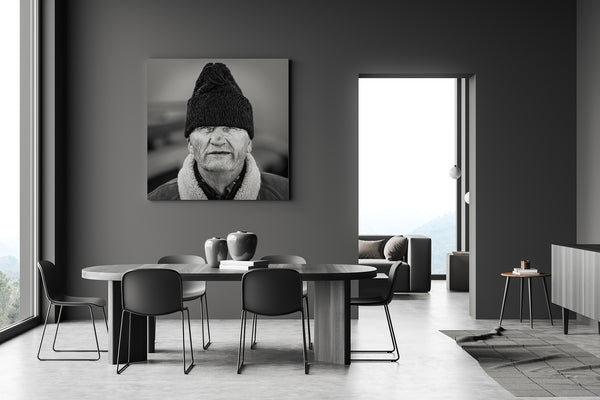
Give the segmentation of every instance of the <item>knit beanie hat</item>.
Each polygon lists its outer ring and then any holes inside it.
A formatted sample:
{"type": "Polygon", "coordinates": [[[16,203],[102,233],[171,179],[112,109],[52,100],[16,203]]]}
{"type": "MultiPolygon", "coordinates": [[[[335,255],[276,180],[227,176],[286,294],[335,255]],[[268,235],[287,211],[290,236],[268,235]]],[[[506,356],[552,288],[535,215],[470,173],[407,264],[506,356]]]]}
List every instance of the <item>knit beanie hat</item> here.
{"type": "Polygon", "coordinates": [[[249,101],[243,94],[226,65],[222,63],[208,63],[204,67],[198,78],[192,95],[187,104],[187,112],[185,128],[186,139],[196,128],[206,126],[222,126],[240,128],[247,131],[250,139],[254,139],[252,106],[249,101]]]}

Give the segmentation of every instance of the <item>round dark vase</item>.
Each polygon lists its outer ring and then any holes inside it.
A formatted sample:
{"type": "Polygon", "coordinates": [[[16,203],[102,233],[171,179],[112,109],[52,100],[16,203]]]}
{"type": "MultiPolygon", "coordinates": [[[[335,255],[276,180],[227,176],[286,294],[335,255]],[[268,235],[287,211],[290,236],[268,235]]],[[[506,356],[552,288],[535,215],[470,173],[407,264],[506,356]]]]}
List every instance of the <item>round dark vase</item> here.
{"type": "Polygon", "coordinates": [[[251,260],[255,253],[257,245],[257,235],[251,232],[239,231],[228,234],[227,239],[227,245],[232,259],[238,261],[246,261],[251,260]]]}
{"type": "Polygon", "coordinates": [[[227,245],[227,240],[223,238],[212,237],[212,238],[206,240],[205,245],[205,252],[206,260],[207,264],[211,267],[218,267],[221,260],[227,259],[228,246],[227,245]]]}

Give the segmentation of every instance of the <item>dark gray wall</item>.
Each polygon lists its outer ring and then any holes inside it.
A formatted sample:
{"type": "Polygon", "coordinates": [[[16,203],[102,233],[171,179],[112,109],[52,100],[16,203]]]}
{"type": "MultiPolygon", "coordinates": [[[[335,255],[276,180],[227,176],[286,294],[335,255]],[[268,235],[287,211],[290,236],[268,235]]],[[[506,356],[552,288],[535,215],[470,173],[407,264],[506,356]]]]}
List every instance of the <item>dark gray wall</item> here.
{"type": "MultiPolygon", "coordinates": [[[[42,67],[39,72],[41,85],[39,119],[39,157],[40,161],[39,182],[39,234],[38,259],[56,260],[56,208],[55,195],[56,183],[55,176],[56,160],[55,131],[57,111],[56,85],[61,83],[57,81],[55,72],[56,68],[56,23],[55,0],[49,0],[40,5],[39,11],[40,31],[40,63],[42,67]]],[[[38,287],[40,295],[39,308],[42,315],[49,305],[40,287],[38,287]]]]}
{"type": "MultiPolygon", "coordinates": [[[[297,2],[230,0],[226,1],[170,0],[62,0],[57,11],[62,22],[57,45],[65,57],[57,61],[64,101],[58,105],[57,154],[57,261],[65,263],[69,271],[68,284],[72,292],[105,294],[105,285],[80,279],[80,268],[94,264],[151,262],[168,253],[202,253],[205,238],[247,228],[259,234],[258,256],[270,253],[300,253],[312,262],[354,263],[357,251],[357,141],[358,73],[476,73],[476,159],[471,190],[476,215],[476,246],[471,246],[476,263],[476,317],[497,318],[503,283],[498,275],[527,257],[540,269],[550,269],[550,243],[575,241],[575,3],[558,0],[483,2],[479,0],[443,1],[309,1],[297,2]],[[149,58],[290,58],[292,200],[288,202],[151,202],[146,200],[146,124],[145,61],[149,58]]],[[[508,316],[516,316],[516,304],[509,304],[508,316]]],[[[536,314],[545,314],[542,297],[536,314]]],[[[229,299],[211,300],[211,306],[229,299]]],[[[419,188],[406,188],[408,196],[419,188]]],[[[229,309],[238,309],[237,300],[229,309]]]]}
{"type": "Polygon", "coordinates": [[[591,0],[578,0],[577,5],[577,242],[582,243],[600,243],[600,180],[598,176],[600,170],[600,106],[600,2],[591,0]]]}

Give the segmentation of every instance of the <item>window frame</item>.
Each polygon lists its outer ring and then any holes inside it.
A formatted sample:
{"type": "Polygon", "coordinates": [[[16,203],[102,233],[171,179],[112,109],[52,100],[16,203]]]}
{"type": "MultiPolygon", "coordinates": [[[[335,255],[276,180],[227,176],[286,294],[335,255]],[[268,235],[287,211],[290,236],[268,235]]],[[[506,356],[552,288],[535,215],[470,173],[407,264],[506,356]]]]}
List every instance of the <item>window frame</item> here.
{"type": "Polygon", "coordinates": [[[10,339],[40,324],[39,305],[39,280],[36,267],[39,245],[38,227],[39,213],[39,78],[39,0],[20,1],[20,48],[27,51],[21,51],[20,58],[21,79],[20,90],[20,136],[21,140],[20,149],[21,158],[20,181],[20,266],[21,270],[20,279],[21,298],[28,296],[28,306],[30,316],[24,318],[0,330],[0,343],[10,339]]]}

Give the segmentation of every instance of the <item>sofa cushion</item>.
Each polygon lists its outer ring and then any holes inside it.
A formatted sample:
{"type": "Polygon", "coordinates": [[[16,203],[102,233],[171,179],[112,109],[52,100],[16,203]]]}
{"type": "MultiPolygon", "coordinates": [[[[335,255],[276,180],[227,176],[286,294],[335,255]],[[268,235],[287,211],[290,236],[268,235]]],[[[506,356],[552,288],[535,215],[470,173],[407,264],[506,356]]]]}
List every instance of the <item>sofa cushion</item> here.
{"type": "Polygon", "coordinates": [[[387,260],[383,258],[379,258],[381,259],[359,259],[359,264],[362,265],[373,266],[379,269],[379,267],[388,267],[384,269],[386,273],[394,262],[392,261],[387,260]]]}
{"type": "Polygon", "coordinates": [[[404,260],[407,252],[408,244],[408,239],[401,235],[397,235],[388,240],[384,247],[384,252],[383,250],[384,257],[388,260],[395,261],[404,260]]]}
{"type": "Polygon", "coordinates": [[[383,250],[387,240],[359,240],[358,247],[359,259],[383,259],[384,255],[383,250]]]}

